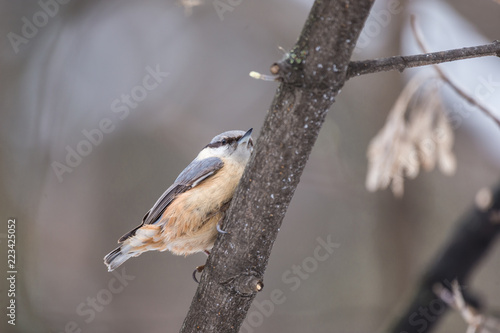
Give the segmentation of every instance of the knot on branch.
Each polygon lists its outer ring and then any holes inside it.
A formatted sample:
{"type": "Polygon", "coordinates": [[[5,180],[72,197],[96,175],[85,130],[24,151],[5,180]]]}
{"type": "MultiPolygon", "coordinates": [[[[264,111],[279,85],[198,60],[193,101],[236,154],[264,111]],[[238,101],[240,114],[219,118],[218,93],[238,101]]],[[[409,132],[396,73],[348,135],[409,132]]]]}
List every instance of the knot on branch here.
{"type": "Polygon", "coordinates": [[[223,285],[227,285],[232,291],[242,296],[251,296],[258,292],[262,290],[264,285],[262,280],[261,275],[254,271],[250,271],[248,272],[244,272],[230,278],[222,283],[223,285]]]}
{"type": "Polygon", "coordinates": [[[300,88],[309,91],[319,91],[327,94],[331,93],[336,94],[343,84],[347,73],[348,65],[344,65],[333,61],[331,55],[320,54],[318,50],[322,50],[319,45],[314,48],[307,49],[296,47],[285,55],[281,60],[272,64],[269,71],[273,74],[274,81],[280,81],[296,88],[300,88]]]}
{"type": "Polygon", "coordinates": [[[276,80],[282,82],[295,86],[299,87],[303,85],[302,81],[303,77],[302,72],[297,66],[293,66],[285,59],[271,65],[270,72],[274,75],[276,75],[276,80]]]}
{"type": "Polygon", "coordinates": [[[298,48],[294,48],[292,51],[285,53],[284,57],[279,61],[271,65],[270,71],[272,74],[277,76],[277,80],[283,82],[296,86],[302,86],[304,77],[303,72],[304,63],[308,53],[306,50],[299,50],[298,48]]]}
{"type": "Polygon", "coordinates": [[[401,63],[397,64],[396,63],[396,68],[401,74],[408,66],[408,62],[405,56],[401,56],[401,63]]]}

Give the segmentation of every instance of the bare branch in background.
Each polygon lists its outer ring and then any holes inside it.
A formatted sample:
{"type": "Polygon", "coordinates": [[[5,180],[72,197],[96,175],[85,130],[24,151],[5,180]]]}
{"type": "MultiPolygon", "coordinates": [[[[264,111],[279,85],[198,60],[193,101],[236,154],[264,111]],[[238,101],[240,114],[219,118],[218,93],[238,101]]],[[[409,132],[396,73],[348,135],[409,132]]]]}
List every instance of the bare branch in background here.
{"type": "MultiPolygon", "coordinates": [[[[371,191],[388,188],[389,184],[394,194],[400,198],[403,194],[405,176],[412,179],[417,176],[421,167],[428,171],[433,169],[437,161],[442,172],[449,175],[454,174],[456,167],[456,160],[451,150],[453,143],[453,132],[449,121],[443,110],[441,98],[438,93],[438,86],[434,89],[427,89],[428,93],[421,93],[430,80],[417,76],[408,83],[391,110],[386,123],[384,127],[370,143],[367,155],[369,162],[366,183],[366,188],[371,191]],[[418,101],[411,106],[412,99],[418,101]],[[420,94],[424,96],[421,98],[415,97],[420,94]]],[[[440,80],[447,84],[463,98],[471,104],[479,108],[500,126],[500,120],[486,107],[466,93],[455,84],[448,77],[437,65],[433,65],[440,80]]],[[[411,23],[416,40],[423,52],[428,52],[424,44],[423,39],[416,26],[415,17],[411,16],[411,23]]],[[[450,51],[434,53],[434,55],[442,55],[448,52],[450,56],[456,53],[464,58],[466,54],[471,55],[479,48],[467,48],[472,53],[464,52],[450,51]]],[[[500,44],[498,41],[489,45],[500,44]]]]}
{"type": "MultiPolygon", "coordinates": [[[[500,120],[489,108],[478,101],[472,97],[466,92],[455,84],[451,80],[438,66],[434,65],[433,67],[436,71],[442,80],[448,84],[453,90],[463,98],[470,104],[480,109],[484,114],[490,118],[500,127],[500,120]]],[[[423,36],[419,30],[416,23],[416,17],[412,15],[411,18],[411,25],[413,33],[415,37],[422,52],[428,52],[428,49],[425,44],[423,36]]],[[[500,44],[500,41],[495,41],[496,44],[500,44]]],[[[497,51],[497,56],[500,56],[500,52],[497,51]]]]}

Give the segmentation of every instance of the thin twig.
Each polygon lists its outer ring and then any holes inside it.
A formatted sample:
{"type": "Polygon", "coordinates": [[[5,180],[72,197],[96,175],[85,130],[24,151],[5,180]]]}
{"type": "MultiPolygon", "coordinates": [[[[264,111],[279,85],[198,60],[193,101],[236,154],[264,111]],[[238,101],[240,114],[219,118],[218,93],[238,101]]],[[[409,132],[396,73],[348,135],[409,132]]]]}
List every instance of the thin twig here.
{"type": "Polygon", "coordinates": [[[468,325],[467,332],[490,333],[488,332],[500,332],[500,321],[496,318],[492,316],[487,316],[478,311],[479,310],[469,305],[465,300],[457,280],[455,279],[451,284],[451,291],[445,287],[441,283],[437,283],[433,288],[434,293],[445,303],[457,311],[468,325]]]}
{"type": "Polygon", "coordinates": [[[351,61],[348,68],[347,75],[347,79],[357,76],[385,71],[398,70],[401,72],[408,68],[430,65],[446,62],[488,56],[500,56],[500,41],[497,40],[492,43],[478,46],[464,48],[417,55],[405,56],[396,56],[371,60],[357,61],[351,61]]]}
{"type": "MultiPolygon", "coordinates": [[[[500,119],[495,116],[493,112],[484,105],[475,99],[466,92],[460,88],[454,83],[451,80],[437,65],[433,65],[433,67],[436,71],[442,80],[448,84],[453,90],[463,98],[470,104],[477,107],[485,114],[489,117],[500,127],[500,119]]],[[[413,33],[420,48],[424,52],[428,52],[428,49],[425,44],[423,36],[418,27],[416,22],[416,18],[413,14],[411,17],[411,25],[413,33]]],[[[499,44],[500,42],[497,41],[493,43],[499,44]]]]}

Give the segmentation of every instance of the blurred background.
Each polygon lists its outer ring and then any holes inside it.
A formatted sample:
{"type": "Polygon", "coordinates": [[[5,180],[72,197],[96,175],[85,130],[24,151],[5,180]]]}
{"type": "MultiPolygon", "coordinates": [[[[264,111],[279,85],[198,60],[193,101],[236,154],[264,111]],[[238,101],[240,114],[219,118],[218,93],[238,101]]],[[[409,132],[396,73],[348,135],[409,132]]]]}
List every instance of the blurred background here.
{"type": "MultiPolygon", "coordinates": [[[[7,219],[16,218],[17,326],[7,325],[5,313],[8,300],[6,279],[1,284],[1,332],[179,332],[197,286],[190,277],[194,267],[203,264],[207,256],[199,254],[185,258],[166,253],[148,253],[128,261],[116,274],[108,273],[101,258],[115,247],[118,237],[139,224],[144,214],[211,137],[226,130],[254,128],[256,138],[278,84],[249,78],[250,70],[268,74],[269,66],[284,55],[279,48],[290,49],[299,35],[313,1],[117,1],[1,1],[0,6],[0,128],[0,210],[3,216],[0,231],[1,267],[7,267],[7,219]]],[[[367,146],[384,124],[387,114],[408,78],[420,69],[360,76],[347,82],[328,116],[282,226],[265,275],[265,287],[255,300],[260,305],[269,300],[272,290],[282,291],[282,302],[266,313],[253,305],[242,332],[373,332],[382,328],[404,309],[419,277],[448,236],[459,217],[473,204],[477,190],[497,183],[500,169],[499,129],[482,114],[452,94],[447,94],[449,109],[461,121],[454,123],[457,172],[452,178],[435,171],[421,174],[414,180],[406,181],[404,198],[396,199],[389,190],[369,194],[365,188],[367,146]],[[316,264],[298,285],[287,280],[294,265],[302,266],[318,245],[318,236],[339,244],[329,258],[316,264]]],[[[356,60],[418,52],[408,31],[409,15],[415,12],[432,51],[482,44],[500,38],[500,4],[491,0],[415,1],[377,0],[354,53],[356,60]]],[[[500,104],[500,59],[484,58],[453,63],[443,67],[459,84],[496,110],[500,104]]],[[[497,243],[474,273],[467,287],[481,297],[489,311],[500,309],[500,247],[497,243]]],[[[449,313],[436,332],[465,332],[466,325],[457,313],[449,313]]]]}

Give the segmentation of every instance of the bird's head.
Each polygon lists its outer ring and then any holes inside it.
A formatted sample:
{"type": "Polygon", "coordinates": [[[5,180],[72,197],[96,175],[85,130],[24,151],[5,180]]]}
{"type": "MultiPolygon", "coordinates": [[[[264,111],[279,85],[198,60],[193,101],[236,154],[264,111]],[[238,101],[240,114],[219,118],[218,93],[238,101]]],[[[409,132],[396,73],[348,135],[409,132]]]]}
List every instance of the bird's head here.
{"type": "Polygon", "coordinates": [[[253,129],[249,129],[248,131],[233,130],[222,133],[214,137],[208,145],[206,145],[197,158],[217,157],[225,159],[231,159],[236,162],[246,164],[253,150],[253,142],[251,135],[253,129]]]}

